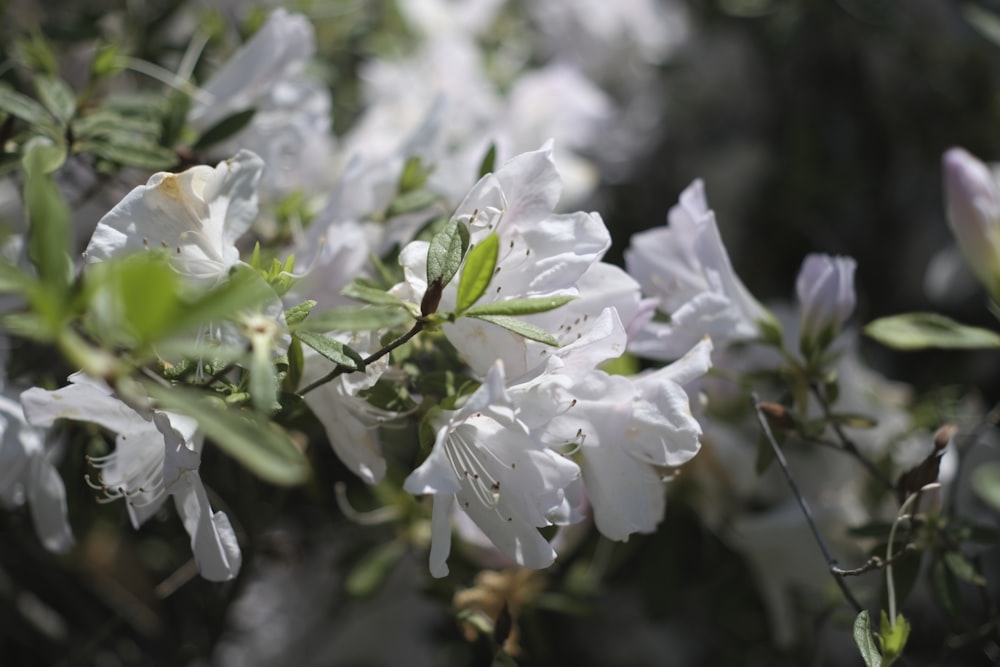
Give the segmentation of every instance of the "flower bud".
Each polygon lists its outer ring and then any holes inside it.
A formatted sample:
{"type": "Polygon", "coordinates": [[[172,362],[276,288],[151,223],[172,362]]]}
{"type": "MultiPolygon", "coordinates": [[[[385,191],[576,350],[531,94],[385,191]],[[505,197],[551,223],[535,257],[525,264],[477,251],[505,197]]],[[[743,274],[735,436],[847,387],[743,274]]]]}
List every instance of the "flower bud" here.
{"type": "Polygon", "coordinates": [[[963,149],[954,147],[943,155],[944,188],[947,218],[964,256],[973,272],[984,285],[995,300],[1000,300],[1000,190],[996,178],[987,165],[963,149]]]}
{"type": "Polygon", "coordinates": [[[800,347],[807,358],[814,352],[824,350],[840,331],[854,309],[856,301],[854,286],[855,259],[848,257],[814,254],[810,254],[805,259],[796,281],[796,289],[801,308],[800,347]]]}

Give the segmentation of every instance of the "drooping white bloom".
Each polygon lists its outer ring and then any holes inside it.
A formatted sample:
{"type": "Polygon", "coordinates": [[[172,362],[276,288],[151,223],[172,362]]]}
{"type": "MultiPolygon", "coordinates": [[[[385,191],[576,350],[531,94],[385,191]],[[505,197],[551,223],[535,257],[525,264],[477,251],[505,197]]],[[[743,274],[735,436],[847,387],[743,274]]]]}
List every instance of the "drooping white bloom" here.
{"type": "Polygon", "coordinates": [[[508,556],[524,567],[541,568],[551,565],[557,554],[536,529],[555,523],[565,523],[574,518],[566,490],[579,478],[580,471],[576,464],[544,447],[531,437],[505,387],[503,364],[497,361],[490,369],[483,384],[458,410],[443,412],[437,422],[435,443],[429,457],[404,481],[404,489],[415,494],[433,494],[430,570],[433,576],[442,577],[448,574],[447,560],[451,542],[450,516],[456,504],[508,556]]]}
{"type": "Polygon", "coordinates": [[[116,397],[107,385],[78,373],[70,377],[71,384],[54,391],[33,388],[23,393],[21,398],[25,414],[32,425],[50,428],[58,418],[95,423],[117,434],[115,452],[91,461],[100,471],[100,484],[94,484],[108,499],[123,498],[133,526],[137,529],[156,513],[168,495],[173,496],[177,510],[191,539],[192,550],[200,572],[207,580],[222,581],[235,577],[241,565],[241,554],[236,536],[226,514],[212,510],[198,471],[202,441],[195,420],[158,409],[143,415],[116,397]]]}
{"type": "Polygon", "coordinates": [[[216,285],[240,259],[236,242],[250,227],[258,212],[256,187],[263,169],[263,161],[250,151],[241,151],[232,158],[219,163],[216,167],[197,166],[177,174],[162,172],[152,175],[146,185],[137,187],[101,219],[84,253],[88,261],[101,261],[149,249],[165,249],[175,269],[181,274],[207,287],[216,285]]]}
{"type": "MultiPolygon", "coordinates": [[[[469,224],[471,243],[476,243],[495,231],[499,238],[499,254],[494,275],[487,291],[478,304],[522,298],[578,294],[577,283],[610,245],[609,233],[598,215],[589,213],[557,214],[552,212],[559,197],[560,182],[551,154],[551,148],[547,146],[540,150],[523,154],[511,160],[496,172],[481,179],[458,208],[454,217],[469,224]]],[[[482,377],[498,358],[503,360],[507,375],[515,380],[545,361],[537,351],[541,346],[491,323],[469,317],[443,327],[444,333],[477,375],[482,377]]],[[[399,256],[407,282],[396,289],[408,298],[419,302],[426,288],[426,262],[428,243],[414,242],[405,247],[399,256]]],[[[444,289],[439,310],[454,309],[462,270],[444,289]]]]}
{"type": "Polygon", "coordinates": [[[17,507],[27,503],[38,538],[47,550],[61,553],[69,550],[75,542],[69,525],[65,486],[51,459],[52,450],[45,447],[45,432],[26,423],[20,404],[4,395],[0,395],[0,500],[6,507],[17,507]]]}
{"type": "Polygon", "coordinates": [[[944,189],[948,222],[971,269],[995,299],[1000,297],[1000,177],[985,164],[963,149],[953,147],[943,155],[944,189]]]}
{"type": "MultiPolygon", "coordinates": [[[[372,387],[388,368],[388,360],[384,358],[366,366],[364,373],[345,373],[307,393],[303,399],[322,425],[333,450],[344,464],[367,483],[374,484],[382,480],[386,470],[386,462],[382,454],[378,433],[378,427],[400,416],[398,413],[382,409],[372,405],[358,393],[372,387]]],[[[312,351],[306,353],[301,384],[306,386],[334,371],[335,365],[312,351]]],[[[369,333],[368,340],[352,340],[342,335],[334,337],[348,344],[362,355],[377,348],[377,336],[369,333]]]]}
{"type": "Polygon", "coordinates": [[[796,291],[801,309],[800,344],[804,352],[809,346],[823,348],[838,334],[854,310],[856,299],[854,284],[855,260],[849,257],[838,257],[820,254],[810,254],[805,259],[796,280],[796,291]]]}
{"type": "Polygon", "coordinates": [[[658,298],[657,310],[670,317],[670,322],[649,322],[630,343],[630,350],[642,356],[664,360],[680,358],[707,333],[718,347],[732,341],[753,339],[760,335],[759,322],[772,318],[749,292],[735,273],[719,233],[714,214],[708,207],[702,181],[696,180],[681,194],[680,201],[669,213],[669,225],[635,234],[625,255],[626,267],[648,296],[658,298]]]}

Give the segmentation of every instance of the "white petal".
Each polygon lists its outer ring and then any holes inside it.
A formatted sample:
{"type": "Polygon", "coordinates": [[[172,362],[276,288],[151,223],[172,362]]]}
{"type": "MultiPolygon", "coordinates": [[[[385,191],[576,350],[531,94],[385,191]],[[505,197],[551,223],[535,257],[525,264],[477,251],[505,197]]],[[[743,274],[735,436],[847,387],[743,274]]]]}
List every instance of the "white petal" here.
{"type": "Polygon", "coordinates": [[[46,549],[58,553],[65,553],[73,546],[74,540],[69,523],[66,495],[64,484],[57,471],[41,452],[31,462],[31,476],[27,484],[29,506],[37,535],[46,549]]]}
{"type": "Polygon", "coordinates": [[[446,493],[434,496],[432,511],[432,528],[431,545],[429,557],[429,567],[432,577],[439,578],[447,576],[449,572],[447,564],[447,559],[450,553],[451,541],[451,530],[450,519],[455,501],[454,495],[446,493]]]}
{"type": "Polygon", "coordinates": [[[196,473],[190,473],[195,477],[189,485],[174,496],[176,508],[191,539],[191,546],[199,571],[204,578],[213,581],[225,581],[233,578],[239,573],[242,557],[236,536],[226,515],[221,512],[213,513],[205,489],[196,473]]]}

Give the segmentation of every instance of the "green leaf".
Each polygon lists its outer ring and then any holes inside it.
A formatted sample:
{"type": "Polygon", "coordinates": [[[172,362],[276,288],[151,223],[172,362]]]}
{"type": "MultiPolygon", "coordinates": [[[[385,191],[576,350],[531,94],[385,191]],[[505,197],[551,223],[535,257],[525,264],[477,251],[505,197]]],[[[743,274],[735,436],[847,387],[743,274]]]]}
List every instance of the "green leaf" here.
{"type": "Polygon", "coordinates": [[[479,167],[478,174],[480,178],[494,171],[496,158],[496,145],[493,141],[484,155],[479,167]]]}
{"type": "Polygon", "coordinates": [[[438,195],[431,191],[424,189],[420,189],[407,192],[399,195],[391,202],[386,212],[387,217],[393,217],[418,212],[428,207],[438,200],[438,195]]]}
{"type": "Polygon", "coordinates": [[[476,315],[475,318],[498,325],[512,332],[520,335],[526,338],[555,347],[559,347],[558,341],[550,334],[537,326],[521,320],[512,317],[501,315],[476,315]]]}
{"type": "Polygon", "coordinates": [[[368,331],[393,328],[402,325],[413,318],[406,310],[397,307],[389,306],[346,306],[336,308],[311,316],[297,327],[296,331],[307,330],[317,332],[340,331],[368,331]]]}
{"type": "Polygon", "coordinates": [[[767,437],[762,434],[758,437],[757,445],[757,449],[755,467],[755,471],[758,476],[762,475],[770,466],[774,462],[776,458],[774,451],[767,437]]]}
{"type": "Polygon", "coordinates": [[[360,597],[367,596],[375,592],[391,571],[394,566],[404,554],[406,550],[404,545],[400,541],[396,540],[381,544],[371,551],[360,558],[348,574],[345,580],[345,589],[351,596],[360,597]]]}
{"type": "Polygon", "coordinates": [[[639,358],[629,353],[625,353],[618,357],[610,359],[601,363],[599,368],[610,375],[616,375],[631,376],[640,372],[642,366],[639,358]]]}
{"type": "Polygon", "coordinates": [[[249,267],[237,266],[230,274],[227,280],[217,287],[188,302],[172,320],[164,335],[196,328],[212,322],[218,322],[231,319],[241,312],[252,309],[276,298],[275,293],[259,274],[249,267]]]}
{"type": "Polygon", "coordinates": [[[885,345],[896,349],[907,350],[930,348],[960,349],[995,348],[1000,347],[1000,335],[990,330],[963,325],[942,315],[934,313],[909,313],[876,319],[864,327],[864,333],[885,345]]]}
{"type": "Polygon", "coordinates": [[[1000,462],[988,462],[980,465],[973,471],[972,480],[972,487],[982,501],[993,507],[994,510],[1000,511],[1000,462]]]}
{"type": "Polygon", "coordinates": [[[343,296],[373,304],[395,306],[402,306],[403,302],[397,297],[379,288],[369,286],[357,280],[355,280],[340,291],[343,296]]]}
{"type": "Polygon", "coordinates": [[[39,29],[35,27],[29,37],[22,37],[16,41],[17,53],[27,67],[37,73],[55,76],[58,70],[58,59],[52,46],[39,29]]]}
{"type": "Polygon", "coordinates": [[[1000,18],[994,12],[974,4],[968,2],[962,4],[961,12],[968,23],[977,30],[987,39],[1000,47],[1000,18]]]}
{"type": "Polygon", "coordinates": [[[250,336],[251,350],[249,369],[249,390],[253,407],[260,414],[269,414],[281,407],[277,400],[279,386],[276,367],[271,352],[271,336],[250,336]]]}
{"type": "Polygon", "coordinates": [[[256,113],[256,109],[252,108],[234,113],[222,119],[205,131],[193,146],[194,150],[200,150],[221,142],[232,137],[248,125],[256,113]]]}
{"type": "Polygon", "coordinates": [[[879,641],[881,646],[882,660],[883,667],[890,667],[903,652],[910,633],[910,625],[902,614],[898,614],[894,624],[890,625],[888,618],[884,609],[881,611],[879,641]]]}
{"type": "Polygon", "coordinates": [[[161,116],[161,129],[159,135],[159,144],[169,147],[177,144],[186,125],[186,118],[192,102],[190,96],[181,91],[176,91],[166,98],[166,107],[161,116]]]}
{"type": "Polygon", "coordinates": [[[120,53],[117,45],[113,43],[107,43],[100,46],[97,50],[91,62],[90,71],[91,80],[96,81],[118,73],[121,69],[119,62],[119,57],[120,53]]]}
{"type": "Polygon", "coordinates": [[[577,298],[573,296],[555,296],[553,297],[545,297],[518,299],[494,302],[471,307],[462,314],[468,316],[495,315],[503,315],[512,316],[532,314],[551,311],[577,298]]]}
{"type": "Polygon", "coordinates": [[[348,346],[325,335],[308,331],[296,331],[295,337],[327,359],[352,371],[364,369],[364,361],[358,353],[348,346]]]}
{"type": "Polygon", "coordinates": [[[51,174],[65,160],[65,149],[39,138],[28,141],[22,161],[24,172],[24,200],[29,218],[28,255],[43,282],[58,293],[65,293],[71,280],[73,268],[69,253],[69,244],[72,237],[70,225],[70,212],[57,187],[51,174]]]}
{"type": "Polygon", "coordinates": [[[166,256],[161,252],[147,252],[88,265],[84,275],[85,293],[88,297],[87,309],[88,313],[87,324],[90,333],[106,347],[120,347],[131,348],[150,344],[161,338],[170,329],[182,306],[179,296],[180,283],[178,274],[172,269],[166,256]]]}
{"type": "Polygon", "coordinates": [[[8,84],[0,84],[0,111],[20,119],[34,126],[53,126],[53,119],[43,106],[34,100],[14,90],[8,84]]]}
{"type": "MultiPolygon", "coordinates": [[[[499,250],[499,236],[495,233],[490,233],[483,240],[468,251],[459,284],[456,306],[456,310],[461,313],[471,307],[485,292],[494,274],[499,250]]],[[[485,313],[489,314],[501,314],[506,315],[515,313],[485,313]]]]}
{"type": "Polygon", "coordinates": [[[0,258],[0,292],[7,293],[25,293],[36,283],[33,277],[5,259],[0,258]]]}
{"type": "Polygon", "coordinates": [[[957,580],[942,558],[935,558],[931,565],[929,575],[932,591],[939,606],[951,620],[956,621],[962,619],[963,604],[957,580]]]}
{"type": "Polygon", "coordinates": [[[972,562],[961,553],[957,551],[946,551],[942,559],[952,573],[960,579],[972,584],[979,586],[985,586],[987,583],[986,579],[978,572],[972,562]]]}
{"type": "Polygon", "coordinates": [[[178,163],[178,159],[173,151],[151,143],[130,141],[127,137],[116,136],[90,140],[79,144],[79,149],[90,152],[97,156],[114,163],[127,166],[132,166],[150,170],[166,170],[178,163]]]}
{"type": "Polygon", "coordinates": [[[64,126],[73,118],[76,112],[76,98],[71,88],[59,78],[40,75],[35,78],[34,82],[39,99],[49,112],[64,126]]]}
{"type": "Polygon", "coordinates": [[[460,267],[469,243],[469,232],[465,223],[452,219],[431,239],[428,249],[426,278],[429,285],[439,278],[443,287],[450,282],[460,267]]]}
{"type": "Polygon", "coordinates": [[[855,620],[853,628],[853,636],[856,644],[867,667],[882,667],[882,658],[874,639],[871,628],[869,614],[868,610],[862,610],[858,615],[855,620]]]}
{"type": "Polygon", "coordinates": [[[315,300],[307,300],[286,310],[284,314],[287,326],[291,328],[299,324],[306,319],[306,318],[317,304],[315,300]]]}
{"type": "Polygon", "coordinates": [[[306,457],[284,431],[274,424],[249,410],[228,408],[211,395],[178,386],[164,387],[158,384],[146,383],[145,387],[150,396],[156,400],[162,408],[192,417],[198,422],[200,430],[220,448],[261,478],[276,485],[290,486],[304,482],[310,474],[306,457]]]}
{"type": "Polygon", "coordinates": [[[400,177],[398,185],[398,190],[400,194],[405,194],[422,188],[426,183],[430,174],[434,169],[423,166],[421,158],[415,156],[407,159],[400,177]]]}

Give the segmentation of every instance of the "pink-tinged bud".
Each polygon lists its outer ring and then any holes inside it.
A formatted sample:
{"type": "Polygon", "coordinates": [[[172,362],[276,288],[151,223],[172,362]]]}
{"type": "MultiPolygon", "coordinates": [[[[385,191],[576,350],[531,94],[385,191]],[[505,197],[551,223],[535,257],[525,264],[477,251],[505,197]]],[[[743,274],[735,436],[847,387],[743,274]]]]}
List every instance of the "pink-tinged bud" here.
{"type": "Polygon", "coordinates": [[[800,345],[807,358],[813,352],[821,352],[834,339],[853,312],[856,302],[854,279],[856,261],[850,257],[810,254],[805,259],[796,280],[796,290],[801,309],[800,345]]]}
{"type": "Polygon", "coordinates": [[[1000,187],[994,174],[987,165],[963,149],[953,147],[943,155],[944,189],[948,222],[971,269],[988,290],[995,300],[1000,300],[1000,187]]]}

